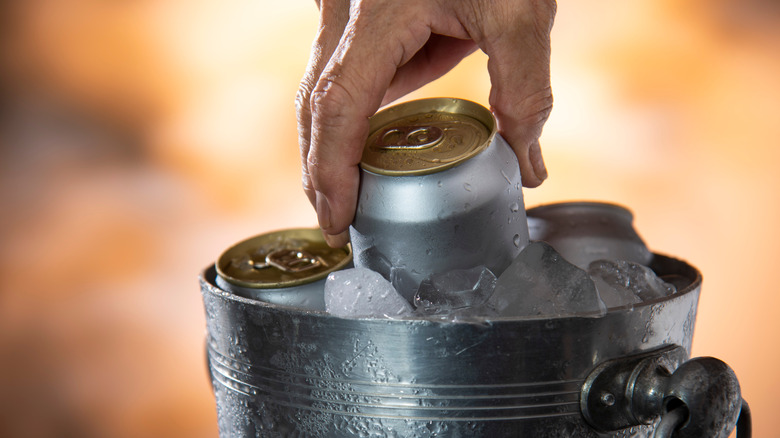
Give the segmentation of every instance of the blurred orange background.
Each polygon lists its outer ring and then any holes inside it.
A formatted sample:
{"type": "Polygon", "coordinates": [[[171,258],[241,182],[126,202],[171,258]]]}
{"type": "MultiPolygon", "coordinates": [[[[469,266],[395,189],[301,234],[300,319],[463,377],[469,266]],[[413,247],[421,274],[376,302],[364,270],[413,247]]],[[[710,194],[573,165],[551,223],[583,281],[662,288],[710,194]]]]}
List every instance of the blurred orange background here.
{"type": "MultiPolygon", "coordinates": [[[[0,257],[0,435],[6,437],[217,437],[215,409],[203,357],[205,323],[197,281],[198,272],[235,241],[273,229],[314,225],[317,219],[302,192],[293,100],[319,19],[314,2],[273,2],[265,0],[215,0],[106,2],[94,0],[43,1],[2,3],[0,9],[0,257]]],[[[525,191],[526,207],[581,198],[621,203],[635,212],[636,226],[653,250],[687,259],[704,273],[693,354],[719,357],[735,369],[754,414],[755,437],[780,436],[772,425],[780,385],[775,254],[780,245],[780,6],[773,0],[622,1],[593,0],[560,4],[553,35],[552,82],[556,102],[541,142],[551,177],[539,188],[525,191]]],[[[483,54],[474,54],[445,77],[408,97],[453,96],[487,103],[489,84],[483,54]]]]}

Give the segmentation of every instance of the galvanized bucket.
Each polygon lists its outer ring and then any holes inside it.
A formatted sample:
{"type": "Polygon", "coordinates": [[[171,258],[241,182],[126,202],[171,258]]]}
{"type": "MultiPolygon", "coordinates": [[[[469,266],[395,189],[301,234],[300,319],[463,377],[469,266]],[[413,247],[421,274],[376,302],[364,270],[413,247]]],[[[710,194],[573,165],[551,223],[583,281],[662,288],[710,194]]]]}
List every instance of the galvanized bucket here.
{"type": "Polygon", "coordinates": [[[600,364],[641,352],[675,350],[676,354],[665,366],[673,369],[689,355],[701,283],[699,271],[684,262],[656,254],[652,268],[662,275],[677,275],[687,279],[687,285],[670,297],[627,308],[611,309],[604,318],[498,319],[491,321],[460,321],[340,319],[319,311],[305,311],[244,298],[218,289],[213,266],[205,270],[200,279],[208,325],[208,356],[222,437],[501,437],[518,436],[543,437],[652,436],[655,420],[610,432],[601,432],[584,418],[581,407],[583,385],[591,372],[600,364]]]}
{"type": "Polygon", "coordinates": [[[678,292],[665,297],[608,309],[604,317],[509,318],[444,320],[430,319],[343,319],[327,313],[254,300],[218,288],[214,266],[205,269],[200,279],[208,326],[207,350],[222,437],[568,437],[728,437],[737,423],[739,438],[750,436],[749,409],[741,398],[737,378],[728,366],[715,358],[689,359],[702,277],[698,270],[685,262],[649,252],[631,226],[632,216],[626,209],[612,204],[575,202],[543,206],[528,211],[531,239],[546,239],[567,258],[586,266],[591,258],[608,253],[646,264],[659,276],[673,282],[678,292]]]}

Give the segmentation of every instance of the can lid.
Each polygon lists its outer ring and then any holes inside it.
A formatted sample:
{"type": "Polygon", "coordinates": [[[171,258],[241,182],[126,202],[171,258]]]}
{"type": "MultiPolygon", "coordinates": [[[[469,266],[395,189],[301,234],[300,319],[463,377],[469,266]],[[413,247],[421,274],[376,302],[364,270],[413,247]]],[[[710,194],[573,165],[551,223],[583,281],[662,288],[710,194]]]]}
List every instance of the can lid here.
{"type": "Polygon", "coordinates": [[[259,289],[273,289],[290,287],[310,283],[326,277],[329,273],[344,267],[352,261],[352,254],[350,244],[340,248],[332,248],[327,245],[319,229],[289,229],[266,233],[240,242],[229,248],[217,259],[216,268],[218,275],[231,284],[244,287],[259,289]]]}
{"type": "Polygon", "coordinates": [[[394,176],[429,174],[445,170],[465,161],[487,148],[496,133],[496,122],[491,112],[481,105],[470,101],[452,98],[433,98],[407,102],[382,110],[370,118],[369,136],[361,158],[361,167],[365,170],[379,174],[394,176]]]}

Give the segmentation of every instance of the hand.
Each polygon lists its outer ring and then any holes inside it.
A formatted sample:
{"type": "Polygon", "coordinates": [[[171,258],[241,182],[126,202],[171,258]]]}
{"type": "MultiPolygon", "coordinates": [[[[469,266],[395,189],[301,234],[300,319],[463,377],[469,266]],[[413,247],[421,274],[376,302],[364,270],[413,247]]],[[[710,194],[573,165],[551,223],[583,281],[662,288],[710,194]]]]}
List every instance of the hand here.
{"type": "Polygon", "coordinates": [[[348,227],[354,218],[359,184],[359,165],[368,133],[368,120],[379,108],[441,76],[478,48],[489,56],[488,69],[492,86],[489,102],[498,122],[499,131],[513,148],[519,160],[523,186],[537,187],[547,176],[538,140],[552,107],[552,95],[550,85],[550,33],[556,10],[556,1],[549,0],[317,0],[321,15],[320,26],[296,100],[304,191],[316,209],[320,226],[330,246],[342,246],[348,241],[348,227]]]}

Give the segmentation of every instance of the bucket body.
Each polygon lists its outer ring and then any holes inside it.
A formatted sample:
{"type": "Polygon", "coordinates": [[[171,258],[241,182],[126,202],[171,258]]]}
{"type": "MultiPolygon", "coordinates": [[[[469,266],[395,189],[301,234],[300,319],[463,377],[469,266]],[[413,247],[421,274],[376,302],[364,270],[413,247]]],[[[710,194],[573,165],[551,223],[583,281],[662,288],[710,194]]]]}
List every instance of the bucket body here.
{"type": "Polygon", "coordinates": [[[601,362],[665,346],[681,346],[689,356],[702,277],[697,270],[685,262],[655,254],[651,267],[660,275],[673,275],[683,279],[677,294],[628,307],[611,308],[603,318],[500,318],[484,321],[342,319],[319,311],[308,311],[241,297],[220,289],[215,283],[216,273],[212,266],[201,274],[201,288],[207,317],[208,333],[207,349],[221,437],[572,437],[648,437],[653,435],[653,424],[607,433],[598,433],[585,422],[580,411],[580,389],[589,372],[601,362]]]}

